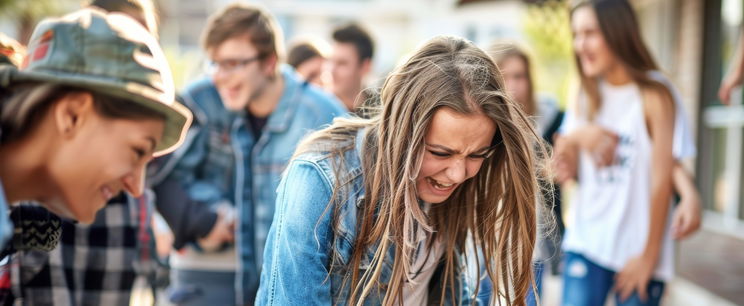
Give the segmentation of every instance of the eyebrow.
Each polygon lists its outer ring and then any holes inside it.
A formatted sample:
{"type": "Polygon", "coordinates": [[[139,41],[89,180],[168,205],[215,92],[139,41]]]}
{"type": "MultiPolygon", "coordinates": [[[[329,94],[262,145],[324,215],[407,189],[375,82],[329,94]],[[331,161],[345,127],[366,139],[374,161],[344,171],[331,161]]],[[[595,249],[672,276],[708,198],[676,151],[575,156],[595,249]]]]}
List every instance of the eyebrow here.
{"type": "MultiPolygon", "coordinates": [[[[425,144],[425,145],[430,147],[437,148],[446,152],[447,153],[451,154],[456,153],[461,153],[459,152],[458,152],[445,146],[436,144],[425,144]]],[[[474,151],[470,154],[474,153],[483,152],[481,151],[487,150],[493,148],[490,146],[486,146],[474,151]]]]}

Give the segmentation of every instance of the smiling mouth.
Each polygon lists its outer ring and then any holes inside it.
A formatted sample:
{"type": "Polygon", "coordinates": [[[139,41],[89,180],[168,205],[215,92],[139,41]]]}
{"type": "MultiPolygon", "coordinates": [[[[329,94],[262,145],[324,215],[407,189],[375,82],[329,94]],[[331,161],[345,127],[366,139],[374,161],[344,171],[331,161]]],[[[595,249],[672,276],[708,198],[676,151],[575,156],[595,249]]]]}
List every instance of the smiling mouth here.
{"type": "Polygon", "coordinates": [[[431,178],[426,178],[426,179],[434,188],[435,189],[439,191],[448,191],[452,189],[456,184],[452,183],[453,184],[446,184],[440,183],[437,181],[431,178]]]}

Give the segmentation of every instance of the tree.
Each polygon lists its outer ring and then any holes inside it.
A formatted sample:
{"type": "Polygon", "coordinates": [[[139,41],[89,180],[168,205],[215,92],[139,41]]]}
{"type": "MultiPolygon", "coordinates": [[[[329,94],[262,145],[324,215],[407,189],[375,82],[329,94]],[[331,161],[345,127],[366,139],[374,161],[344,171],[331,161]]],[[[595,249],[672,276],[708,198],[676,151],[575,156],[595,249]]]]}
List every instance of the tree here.
{"type": "Polygon", "coordinates": [[[533,68],[538,78],[536,82],[538,90],[555,94],[561,105],[565,108],[569,93],[569,89],[576,75],[575,68],[568,8],[567,1],[549,0],[528,5],[526,15],[524,19],[523,28],[526,37],[532,47],[534,64],[533,68]]]}
{"type": "Polygon", "coordinates": [[[37,22],[46,17],[60,15],[64,13],[65,9],[73,5],[77,6],[76,1],[70,0],[0,0],[0,17],[12,20],[16,26],[17,32],[15,36],[22,44],[26,45],[32,33],[33,29],[37,22]]]}

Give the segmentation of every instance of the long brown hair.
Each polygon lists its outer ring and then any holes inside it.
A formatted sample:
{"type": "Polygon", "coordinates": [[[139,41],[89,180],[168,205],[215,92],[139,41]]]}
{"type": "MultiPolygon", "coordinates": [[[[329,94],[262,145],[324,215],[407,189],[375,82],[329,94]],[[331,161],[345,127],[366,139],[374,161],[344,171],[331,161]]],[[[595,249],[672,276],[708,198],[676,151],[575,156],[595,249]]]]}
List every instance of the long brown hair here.
{"type": "MultiPolygon", "coordinates": [[[[648,72],[654,70],[658,70],[658,66],[651,55],[643,41],[635,12],[627,0],[583,0],[575,3],[570,10],[571,19],[577,9],[588,6],[594,10],[602,35],[610,50],[628,72],[631,78],[640,86],[659,90],[665,95],[672,97],[669,89],[661,83],[650,78],[648,72]]],[[[592,120],[601,107],[601,97],[599,91],[598,79],[586,75],[577,56],[574,56],[580,76],[582,88],[587,95],[589,104],[587,117],[592,120]]]]}
{"type": "Polygon", "coordinates": [[[523,49],[512,43],[495,43],[488,48],[487,52],[493,59],[499,68],[503,65],[505,61],[512,58],[517,58],[524,64],[528,85],[528,92],[527,97],[528,101],[518,101],[523,103],[525,113],[530,116],[537,116],[537,103],[534,92],[534,86],[531,68],[531,62],[529,57],[523,49]]]}
{"type": "MultiPolygon", "coordinates": [[[[458,261],[458,253],[478,258],[479,254],[469,254],[465,244],[470,240],[472,249],[481,249],[487,273],[493,283],[495,301],[504,301],[508,305],[522,305],[532,280],[531,261],[536,235],[536,204],[541,202],[538,184],[538,160],[535,149],[539,139],[520,106],[507,97],[498,70],[493,62],[483,51],[464,39],[452,37],[438,37],[431,40],[387,77],[381,92],[381,112],[370,119],[337,119],[331,127],[313,134],[299,146],[296,154],[312,151],[325,150],[343,160],[345,152],[354,148],[354,136],[359,129],[368,129],[361,154],[364,186],[366,193],[358,212],[354,245],[350,260],[343,268],[346,272],[342,288],[349,288],[348,305],[358,305],[379,288],[387,288],[382,305],[402,303],[402,287],[410,278],[416,246],[415,228],[421,228],[441,241],[444,249],[442,282],[441,304],[448,292],[454,301],[458,274],[464,268],[458,261]],[[477,175],[461,184],[446,201],[432,206],[427,215],[419,206],[415,182],[420,169],[424,150],[424,137],[434,113],[441,107],[448,107],[462,114],[485,114],[498,128],[492,144],[498,144],[493,155],[484,161],[477,175]],[[394,253],[391,278],[384,284],[381,275],[390,250],[394,253]],[[375,251],[368,270],[359,272],[360,263],[369,250],[375,251]]],[[[330,207],[335,217],[349,189],[348,182],[337,175],[330,207]]],[[[339,236],[338,220],[333,218],[334,232],[339,236]]],[[[339,162],[333,167],[339,172],[344,162],[339,162]]],[[[478,266],[477,285],[481,277],[478,266]]],[[[330,257],[336,260],[338,253],[330,257]]]]}

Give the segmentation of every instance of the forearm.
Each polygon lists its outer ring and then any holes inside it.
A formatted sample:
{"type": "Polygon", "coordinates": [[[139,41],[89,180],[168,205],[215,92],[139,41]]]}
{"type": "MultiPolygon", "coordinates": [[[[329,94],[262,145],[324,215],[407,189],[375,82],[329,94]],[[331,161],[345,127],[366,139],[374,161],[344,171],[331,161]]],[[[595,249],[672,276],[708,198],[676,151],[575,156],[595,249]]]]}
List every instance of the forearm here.
{"type": "Polygon", "coordinates": [[[672,176],[674,189],[682,198],[698,198],[697,190],[694,184],[693,180],[691,176],[678,161],[675,161],[672,172],[672,176]]]}
{"type": "Polygon", "coordinates": [[[668,174],[665,179],[658,174],[658,178],[653,179],[652,188],[648,233],[645,247],[642,255],[646,258],[654,262],[658,259],[664,235],[665,230],[667,226],[667,218],[670,207],[670,200],[672,188],[672,183],[668,174]]]}
{"type": "Polygon", "coordinates": [[[585,125],[587,126],[580,127],[570,132],[566,133],[562,136],[566,142],[566,143],[570,148],[578,150],[581,149],[585,149],[586,143],[583,139],[585,139],[590,125],[585,125]]]}
{"type": "Polygon", "coordinates": [[[739,37],[739,43],[735,52],[736,52],[734,58],[732,62],[732,69],[729,73],[738,83],[742,83],[741,82],[744,77],[744,37],[739,37]]]}
{"type": "Polygon", "coordinates": [[[171,229],[174,235],[174,248],[178,249],[183,247],[187,243],[192,242],[207,235],[214,226],[217,219],[217,214],[203,203],[196,202],[189,198],[186,192],[177,180],[170,178],[153,188],[157,196],[156,203],[156,208],[171,229]]]}

